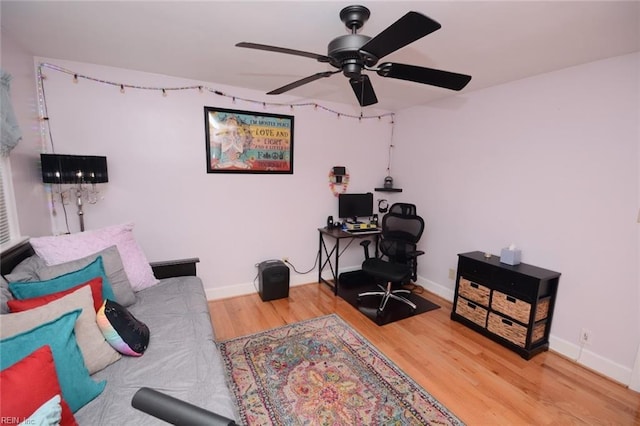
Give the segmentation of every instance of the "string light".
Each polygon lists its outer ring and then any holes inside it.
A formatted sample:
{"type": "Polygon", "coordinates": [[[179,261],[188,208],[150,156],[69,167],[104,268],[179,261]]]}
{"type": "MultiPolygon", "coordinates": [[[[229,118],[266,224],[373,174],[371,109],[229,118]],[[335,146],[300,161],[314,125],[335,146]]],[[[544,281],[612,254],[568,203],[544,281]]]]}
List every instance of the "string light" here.
{"type": "Polygon", "coordinates": [[[292,110],[296,107],[306,107],[311,106],[315,110],[319,109],[336,115],[339,120],[342,117],[357,119],[361,122],[368,119],[376,119],[380,120],[384,117],[390,117],[392,125],[395,114],[391,112],[379,115],[365,116],[361,111],[359,115],[345,114],[313,102],[289,103],[266,102],[230,95],[215,89],[200,85],[176,87],[159,87],[134,85],[110,81],[89,76],[77,73],[54,64],[46,63],[39,63],[38,69],[39,77],[41,81],[46,79],[46,75],[42,73],[42,68],[46,68],[60,72],[72,75],[74,83],[78,83],[79,79],[83,79],[103,84],[119,87],[121,93],[125,93],[125,87],[131,89],[161,91],[163,97],[167,97],[167,90],[181,91],[188,90],[197,90],[201,93],[206,91],[222,97],[230,98],[234,104],[238,101],[260,105],[261,103],[264,109],[271,106],[276,107],[283,107],[287,106],[292,110]]]}

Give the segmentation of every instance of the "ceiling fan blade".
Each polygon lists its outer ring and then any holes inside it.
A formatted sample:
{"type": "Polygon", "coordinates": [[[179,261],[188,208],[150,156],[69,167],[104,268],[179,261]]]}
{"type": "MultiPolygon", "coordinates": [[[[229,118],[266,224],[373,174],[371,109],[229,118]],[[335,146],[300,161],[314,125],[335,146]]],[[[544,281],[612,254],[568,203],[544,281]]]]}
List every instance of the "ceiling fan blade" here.
{"type": "Polygon", "coordinates": [[[328,77],[340,71],[341,70],[335,71],[328,71],[317,73],[313,75],[309,76],[286,85],[268,92],[267,94],[272,95],[281,94],[293,89],[314,81],[324,77],[328,77]]]}
{"type": "Polygon", "coordinates": [[[426,16],[414,11],[410,11],[379,34],[367,42],[360,50],[367,52],[374,55],[379,59],[441,28],[439,23],[426,16]]]}
{"type": "Polygon", "coordinates": [[[360,79],[356,78],[350,78],[350,84],[361,106],[368,106],[374,104],[378,102],[375,92],[368,76],[366,75],[361,75],[360,79]]]}
{"type": "Polygon", "coordinates": [[[241,42],[234,45],[237,47],[241,47],[262,50],[281,53],[294,55],[301,56],[309,58],[314,59],[320,62],[324,62],[328,63],[332,59],[327,56],[314,53],[279,47],[261,44],[246,42],[241,42]]]}
{"type": "Polygon", "coordinates": [[[378,68],[377,72],[380,76],[416,82],[458,91],[464,88],[470,81],[472,77],[468,75],[455,73],[446,71],[404,64],[392,63],[384,63],[378,68]]]}

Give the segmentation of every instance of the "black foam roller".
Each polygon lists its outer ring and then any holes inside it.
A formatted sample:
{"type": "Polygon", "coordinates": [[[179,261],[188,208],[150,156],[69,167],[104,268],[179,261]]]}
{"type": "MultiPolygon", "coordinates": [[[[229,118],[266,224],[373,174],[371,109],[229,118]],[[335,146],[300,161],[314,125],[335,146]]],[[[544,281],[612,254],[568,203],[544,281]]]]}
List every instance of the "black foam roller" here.
{"type": "Polygon", "coordinates": [[[169,423],[180,426],[181,425],[190,426],[195,425],[220,426],[225,425],[232,426],[237,424],[233,420],[162,393],[150,388],[144,387],[138,390],[134,395],[131,402],[132,406],[137,409],[169,423]]]}

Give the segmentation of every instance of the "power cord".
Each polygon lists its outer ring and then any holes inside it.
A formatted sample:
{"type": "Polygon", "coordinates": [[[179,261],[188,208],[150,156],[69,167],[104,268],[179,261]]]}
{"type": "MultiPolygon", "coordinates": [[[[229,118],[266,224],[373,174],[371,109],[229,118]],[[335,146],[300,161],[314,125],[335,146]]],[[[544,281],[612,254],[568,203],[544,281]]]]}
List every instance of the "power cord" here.
{"type": "MultiPolygon", "coordinates": [[[[257,292],[259,292],[258,286],[257,286],[256,282],[259,276],[259,271],[254,278],[253,280],[253,284],[256,291],[257,292]]],[[[257,268],[259,267],[259,263],[256,263],[255,266],[257,268]]]]}
{"type": "Polygon", "coordinates": [[[298,274],[307,274],[313,271],[316,267],[319,259],[319,253],[320,255],[319,251],[314,261],[314,263],[312,267],[307,271],[306,272],[302,272],[298,271],[295,267],[288,259],[284,259],[284,263],[285,263],[291,266],[294,271],[298,274]]]}

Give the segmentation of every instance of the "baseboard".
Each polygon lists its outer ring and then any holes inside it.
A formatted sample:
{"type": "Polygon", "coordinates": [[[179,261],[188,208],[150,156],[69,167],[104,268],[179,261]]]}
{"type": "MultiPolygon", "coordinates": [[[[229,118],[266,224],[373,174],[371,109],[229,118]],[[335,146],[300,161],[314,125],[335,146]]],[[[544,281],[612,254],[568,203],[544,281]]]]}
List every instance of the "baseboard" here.
{"type": "MultiPolygon", "coordinates": [[[[241,283],[229,286],[213,288],[205,288],[205,292],[208,300],[214,300],[257,293],[254,282],[248,283],[241,283]]],[[[421,285],[427,290],[447,300],[452,302],[454,297],[454,290],[450,289],[439,284],[418,276],[417,284],[421,285]]],[[[299,274],[290,274],[290,287],[316,282],[317,278],[314,272],[314,276],[299,274]]],[[[359,269],[358,267],[346,267],[341,269],[341,273],[353,271],[359,269]]],[[[332,279],[327,274],[326,279],[332,279]]]]}
{"type": "MultiPolygon", "coordinates": [[[[205,288],[205,293],[208,300],[215,300],[258,293],[256,287],[258,283],[249,282],[251,283],[242,283],[228,286],[213,288],[205,288]]],[[[316,282],[317,278],[317,275],[312,276],[299,274],[290,274],[290,287],[316,282]]]]}
{"type": "Polygon", "coordinates": [[[416,283],[420,285],[429,291],[439,296],[448,301],[453,302],[455,292],[454,289],[449,288],[441,285],[433,281],[426,279],[422,277],[418,276],[416,283]]]}
{"type": "Polygon", "coordinates": [[[632,373],[631,369],[621,365],[590,351],[588,346],[582,347],[573,343],[551,335],[549,339],[550,349],[569,359],[575,361],[576,363],[607,377],[623,385],[628,386],[631,381],[632,373]]]}

